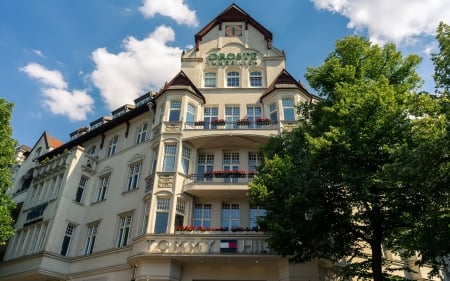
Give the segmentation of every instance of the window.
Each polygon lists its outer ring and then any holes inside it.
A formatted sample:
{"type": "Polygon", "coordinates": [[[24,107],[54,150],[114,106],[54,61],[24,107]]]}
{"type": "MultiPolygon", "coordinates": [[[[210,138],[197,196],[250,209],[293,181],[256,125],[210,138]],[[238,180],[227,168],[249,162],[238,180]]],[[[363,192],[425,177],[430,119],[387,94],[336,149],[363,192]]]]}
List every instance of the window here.
{"type": "Polygon", "coordinates": [[[154,228],[154,233],[166,233],[167,231],[168,220],[170,205],[170,198],[168,197],[158,197],[157,200],[155,227],[154,228]]]}
{"type": "Polygon", "coordinates": [[[176,150],[177,146],[176,144],[165,144],[164,153],[163,168],[163,172],[172,172],[176,169],[175,168],[176,150]]]}
{"type": "Polygon", "coordinates": [[[204,110],[204,117],[205,129],[211,129],[217,127],[211,122],[218,119],[218,107],[205,107],[204,110]]]}
{"type": "Polygon", "coordinates": [[[258,166],[261,165],[262,161],[262,155],[258,154],[260,153],[249,152],[248,155],[248,170],[254,172],[256,171],[258,166]]]}
{"type": "Polygon", "coordinates": [[[62,245],[60,253],[61,255],[66,256],[68,252],[70,245],[71,240],[73,236],[76,225],[69,223],[66,228],[65,234],[64,236],[62,245]]]}
{"type": "Polygon", "coordinates": [[[97,192],[96,201],[98,201],[105,200],[109,183],[110,177],[109,173],[108,175],[107,175],[100,177],[100,184],[97,192]]]}
{"type": "Polygon", "coordinates": [[[146,141],[148,128],[148,123],[144,122],[146,123],[141,124],[138,128],[137,133],[136,144],[142,143],[142,142],[146,141]]]}
{"type": "Polygon", "coordinates": [[[160,108],[159,115],[159,122],[162,123],[164,118],[165,108],[163,103],[160,108]]]}
{"type": "Polygon", "coordinates": [[[256,120],[259,118],[261,118],[261,107],[259,106],[252,106],[248,105],[247,108],[247,118],[249,121],[249,126],[250,128],[254,128],[256,125],[256,120]]]}
{"type": "Polygon", "coordinates": [[[88,226],[88,229],[86,241],[84,252],[85,255],[91,254],[93,251],[96,239],[98,228],[99,224],[97,223],[98,224],[93,224],[88,226]]]}
{"type": "Polygon", "coordinates": [[[226,106],[225,108],[225,112],[226,128],[228,129],[233,128],[237,128],[237,121],[239,120],[240,116],[240,107],[238,106],[226,106]]]}
{"type": "Polygon", "coordinates": [[[176,209],[175,222],[175,226],[180,226],[184,225],[184,218],[186,206],[186,203],[184,199],[178,198],[177,200],[176,209]]]}
{"type": "Polygon", "coordinates": [[[208,181],[212,180],[212,178],[206,178],[205,179],[204,174],[208,172],[213,172],[214,162],[214,154],[206,153],[200,153],[198,157],[197,168],[198,177],[197,179],[201,181],[205,180],[208,181]]]}
{"type": "Polygon", "coordinates": [[[81,203],[83,199],[83,195],[87,184],[88,178],[85,176],[81,176],[78,186],[75,198],[75,201],[81,203]]]}
{"type": "Polygon", "coordinates": [[[126,190],[129,191],[138,188],[139,184],[140,173],[142,165],[142,162],[138,162],[130,165],[129,170],[129,174],[128,179],[127,186],[126,190]]]}
{"type": "Polygon", "coordinates": [[[92,156],[95,155],[96,150],[96,146],[94,145],[92,146],[87,150],[87,154],[92,156]]]}
{"type": "Polygon", "coordinates": [[[284,117],[284,121],[294,121],[295,119],[295,114],[294,103],[293,99],[287,98],[286,98],[282,100],[283,110],[284,117]]]}
{"type": "Polygon", "coordinates": [[[204,86],[207,87],[216,87],[216,73],[212,72],[206,72],[204,78],[204,86]]]}
{"type": "Polygon", "coordinates": [[[128,242],[130,235],[132,220],[132,215],[124,215],[126,216],[121,216],[119,220],[119,227],[117,239],[117,243],[116,245],[118,248],[126,246],[128,242]]]}
{"type": "MultiPolygon", "coordinates": [[[[239,170],[239,152],[224,152],[223,155],[223,169],[226,171],[235,171],[239,170]]],[[[225,182],[238,182],[239,179],[236,177],[230,178],[226,177],[225,179],[224,177],[225,182]]]]}
{"type": "Polygon", "coordinates": [[[191,149],[183,144],[182,153],[182,165],[183,173],[187,175],[189,171],[190,159],[190,157],[191,149]]]}
{"type": "Polygon", "coordinates": [[[180,121],[181,102],[182,101],[171,101],[170,108],[169,122],[176,122],[180,121]]]}
{"type": "Polygon", "coordinates": [[[278,115],[277,112],[277,108],[276,103],[271,103],[273,104],[270,104],[269,108],[270,114],[270,118],[273,123],[277,123],[278,118],[277,115],[278,115]]]}
{"type": "Polygon", "coordinates": [[[186,114],[186,125],[191,128],[194,128],[195,116],[196,109],[194,105],[190,104],[188,104],[186,114]]]}
{"type": "Polygon", "coordinates": [[[230,229],[241,226],[240,225],[240,217],[239,204],[235,203],[222,203],[222,227],[224,227],[230,229]]]}
{"type": "Polygon", "coordinates": [[[117,136],[112,137],[109,143],[108,151],[107,153],[107,157],[114,155],[116,151],[117,147],[118,140],[118,136],[116,135],[117,136]]]}
{"type": "Polygon", "coordinates": [[[227,73],[227,87],[239,87],[240,83],[239,78],[239,72],[236,72],[232,71],[227,73]]]}
{"type": "Polygon", "coordinates": [[[254,71],[250,72],[250,86],[253,87],[261,87],[262,85],[262,73],[259,71],[254,71]]]}
{"type": "Polygon", "coordinates": [[[145,203],[143,217],[142,225],[141,230],[141,234],[143,234],[147,232],[147,229],[149,217],[150,207],[150,203],[149,201],[145,201],[145,203]]]}
{"type": "Polygon", "coordinates": [[[30,247],[29,253],[35,253],[41,251],[43,246],[43,242],[45,238],[47,228],[47,224],[46,223],[35,226],[35,229],[30,247]]]}
{"type": "Polygon", "coordinates": [[[257,206],[252,205],[250,206],[249,215],[249,226],[251,229],[256,228],[258,228],[258,221],[259,217],[261,217],[265,216],[266,212],[266,210],[257,206]]]}
{"type": "Polygon", "coordinates": [[[198,227],[198,226],[203,227],[211,227],[211,204],[195,204],[194,208],[193,221],[193,226],[198,227]]]}

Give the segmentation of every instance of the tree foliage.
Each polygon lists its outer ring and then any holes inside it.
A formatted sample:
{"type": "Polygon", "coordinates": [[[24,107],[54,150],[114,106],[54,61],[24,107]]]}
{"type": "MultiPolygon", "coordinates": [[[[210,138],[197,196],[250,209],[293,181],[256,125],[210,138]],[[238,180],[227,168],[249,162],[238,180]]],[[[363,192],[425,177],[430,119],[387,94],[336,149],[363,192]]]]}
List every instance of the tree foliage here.
{"type": "MultiPolygon", "coordinates": [[[[380,47],[361,37],[352,36],[337,41],[335,50],[329,55],[321,66],[308,69],[306,76],[311,86],[325,99],[318,104],[302,105],[298,109],[301,117],[297,129],[272,138],[261,150],[265,158],[259,174],[251,183],[249,195],[254,202],[265,207],[267,212],[261,223],[269,235],[269,245],[283,256],[289,256],[292,262],[304,262],[319,258],[330,259],[343,265],[344,273],[378,281],[383,280],[389,266],[383,258],[382,245],[405,255],[422,250],[421,240],[413,236],[417,232],[430,234],[429,226],[445,222],[449,211],[448,200],[449,154],[448,117],[443,110],[443,99],[413,93],[422,81],[415,70],[420,61],[419,57],[412,55],[404,58],[392,43],[380,47]]],[[[421,257],[429,262],[437,253],[432,251],[421,257]]],[[[436,249],[444,246],[442,240],[431,242],[436,249]]],[[[448,234],[448,223],[442,233],[448,234]]]]}
{"type": "Polygon", "coordinates": [[[6,192],[7,189],[11,187],[11,168],[14,162],[14,156],[16,143],[12,138],[12,130],[10,123],[13,105],[4,99],[0,99],[0,244],[4,244],[7,239],[12,235],[14,230],[12,226],[13,222],[11,215],[11,211],[15,205],[10,196],[6,192]]]}
{"type": "Polygon", "coordinates": [[[436,38],[439,44],[439,53],[435,54],[432,54],[432,60],[435,68],[434,81],[435,79],[436,88],[438,92],[445,93],[449,94],[450,86],[450,26],[442,22],[438,26],[436,38]]]}

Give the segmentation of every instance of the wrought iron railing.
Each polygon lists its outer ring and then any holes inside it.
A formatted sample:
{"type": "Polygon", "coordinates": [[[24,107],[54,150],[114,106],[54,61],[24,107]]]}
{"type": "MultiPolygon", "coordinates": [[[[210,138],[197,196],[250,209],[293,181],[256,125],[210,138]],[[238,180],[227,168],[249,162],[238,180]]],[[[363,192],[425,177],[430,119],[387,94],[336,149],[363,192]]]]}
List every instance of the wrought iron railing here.
{"type": "Polygon", "coordinates": [[[240,172],[232,173],[232,171],[224,171],[224,173],[215,172],[203,174],[190,174],[186,181],[187,184],[194,183],[201,183],[212,184],[216,183],[237,184],[246,184],[253,180],[255,173],[244,173],[240,172]]]}
{"type": "Polygon", "coordinates": [[[189,122],[184,122],[184,129],[187,130],[250,130],[271,130],[279,128],[279,124],[275,122],[271,121],[234,121],[232,122],[220,120],[216,121],[207,122],[203,121],[189,122]]]}

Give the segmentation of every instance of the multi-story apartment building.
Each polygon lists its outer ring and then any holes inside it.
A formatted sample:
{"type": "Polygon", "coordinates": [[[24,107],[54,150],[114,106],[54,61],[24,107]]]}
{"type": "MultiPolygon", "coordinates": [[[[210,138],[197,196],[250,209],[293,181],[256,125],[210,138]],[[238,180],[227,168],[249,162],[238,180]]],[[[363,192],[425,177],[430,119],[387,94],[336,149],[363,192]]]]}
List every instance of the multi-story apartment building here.
{"type": "Polygon", "coordinates": [[[32,149],[27,149],[20,166],[15,170],[12,194],[22,206],[15,226],[17,232],[10,241],[0,268],[0,279],[6,281],[37,280],[88,280],[97,281],[150,280],[154,281],[229,280],[325,280],[331,271],[332,265],[325,261],[316,261],[306,264],[294,265],[272,252],[265,241],[266,235],[258,228],[257,219],[265,210],[249,204],[248,185],[261,161],[259,146],[267,141],[270,136],[293,128],[298,118],[294,105],[318,101],[285,68],[285,54],[272,45],[272,33],[237,6],[231,5],[196,34],[194,48],[181,55],[182,70],[157,93],[149,93],[97,120],[73,132],[68,143],[58,143],[45,132],[32,149]]]}

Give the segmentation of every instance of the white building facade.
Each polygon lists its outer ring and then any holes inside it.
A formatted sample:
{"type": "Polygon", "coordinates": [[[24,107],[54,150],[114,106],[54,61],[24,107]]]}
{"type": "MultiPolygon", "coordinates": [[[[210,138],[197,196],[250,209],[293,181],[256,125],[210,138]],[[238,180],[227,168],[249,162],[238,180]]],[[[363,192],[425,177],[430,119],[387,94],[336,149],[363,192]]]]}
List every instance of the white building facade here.
{"type": "Polygon", "coordinates": [[[231,5],[195,35],[195,47],[181,55],[182,70],[158,92],[143,95],[131,105],[126,105],[72,133],[70,141],[50,149],[45,138],[39,140],[15,173],[14,186],[11,192],[22,204],[16,224],[16,234],[10,241],[0,268],[0,280],[10,281],[33,280],[90,280],[94,281],[145,280],[157,281],[228,280],[325,280],[332,274],[331,265],[323,260],[295,266],[272,252],[265,241],[266,237],[257,224],[258,216],[264,215],[264,210],[249,203],[248,186],[261,162],[259,148],[270,136],[293,128],[298,118],[294,105],[318,101],[285,70],[285,53],[272,46],[272,33],[235,5],[231,5]]]}

